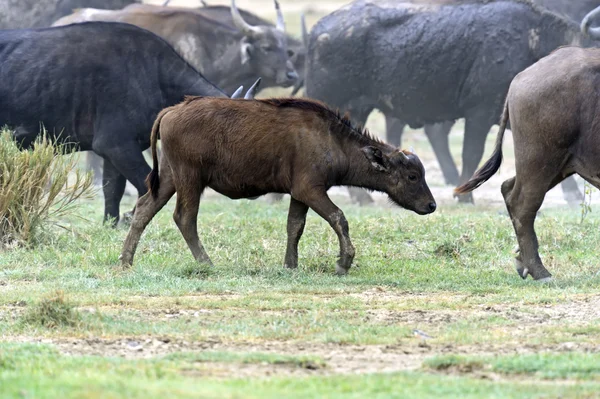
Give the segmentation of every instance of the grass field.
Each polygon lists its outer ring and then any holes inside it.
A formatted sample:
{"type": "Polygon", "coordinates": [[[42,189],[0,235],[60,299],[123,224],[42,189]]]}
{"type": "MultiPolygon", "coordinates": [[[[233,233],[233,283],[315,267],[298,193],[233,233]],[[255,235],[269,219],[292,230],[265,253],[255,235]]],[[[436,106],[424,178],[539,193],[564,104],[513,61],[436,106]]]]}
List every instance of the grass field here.
{"type": "MultiPolygon", "coordinates": [[[[476,205],[466,206],[455,203],[422,131],[409,131],[404,145],[414,147],[426,166],[427,178],[440,207],[433,215],[423,217],[392,206],[379,194],[373,207],[359,207],[351,203],[344,190],[332,190],[332,198],[346,213],[357,255],[348,277],[334,276],[338,244],[331,227],[311,211],[299,252],[299,269],[283,269],[288,198],[272,205],[263,199],[232,201],[209,191],[202,200],[199,221],[200,236],[215,265],[212,269],[196,265],[171,217],[174,206],[173,199],[145,231],[132,269],[116,267],[127,228],[110,229],[101,225],[103,202],[101,196],[81,203],[78,213],[48,232],[40,247],[0,249],[0,398],[410,398],[600,398],[600,285],[598,192],[593,192],[592,211],[582,222],[580,208],[567,208],[559,187],[550,192],[536,223],[541,255],[554,280],[546,285],[518,278],[512,263],[516,241],[499,192],[500,183],[515,172],[511,136],[506,134],[504,164],[499,175],[475,192],[476,205]]],[[[337,2],[282,1],[283,10],[296,22],[300,10],[310,5],[309,24],[337,2]]],[[[462,123],[458,122],[451,136],[452,153],[459,159],[462,142],[462,123]]],[[[378,135],[383,131],[382,115],[374,114],[367,125],[378,135]]],[[[134,198],[124,198],[122,212],[134,206],[134,198]]],[[[265,15],[271,16],[271,1],[261,1],[265,15]]],[[[485,149],[488,157],[495,135],[494,128],[485,149]]],[[[252,9],[250,1],[239,1],[239,6],[252,9]]]]}

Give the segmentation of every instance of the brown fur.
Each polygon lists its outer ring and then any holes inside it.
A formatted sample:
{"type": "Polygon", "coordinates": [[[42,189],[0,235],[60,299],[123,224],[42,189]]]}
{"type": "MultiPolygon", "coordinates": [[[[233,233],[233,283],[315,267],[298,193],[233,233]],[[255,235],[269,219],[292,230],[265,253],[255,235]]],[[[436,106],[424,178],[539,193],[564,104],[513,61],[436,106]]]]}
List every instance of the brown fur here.
{"type": "Polygon", "coordinates": [[[534,229],[535,218],[547,192],[566,178],[576,173],[596,187],[600,189],[600,141],[598,137],[600,126],[600,97],[597,90],[600,84],[600,49],[585,49],[574,47],[562,47],[517,75],[510,85],[500,130],[493,155],[469,181],[456,190],[461,193],[472,191],[487,180],[498,170],[502,157],[502,141],[506,124],[509,119],[513,135],[516,166],[516,176],[504,182],[501,189],[517,238],[520,250],[517,259],[517,269],[522,278],[531,275],[535,280],[552,276],[540,260],[537,236],[534,229]]]}
{"type": "Polygon", "coordinates": [[[305,217],[309,207],[329,222],[340,240],[340,257],[337,272],[344,275],[350,267],[354,254],[345,217],[327,196],[327,190],[334,185],[356,186],[387,193],[396,204],[421,214],[432,213],[437,206],[425,181],[423,166],[417,156],[407,151],[401,151],[373,137],[363,129],[353,126],[348,119],[317,101],[292,98],[257,100],[235,100],[215,98],[188,97],[180,104],[161,111],[154,125],[151,138],[154,167],[147,180],[151,193],[138,201],[132,227],[123,249],[122,262],[130,265],[144,227],[176,191],[178,195],[174,218],[196,259],[206,262],[211,262],[198,239],[195,222],[201,193],[207,186],[233,199],[256,197],[270,192],[289,193],[292,197],[288,219],[288,247],[284,263],[289,267],[297,267],[297,245],[303,230],[305,217]],[[156,146],[160,135],[163,151],[159,169],[156,146]]]}

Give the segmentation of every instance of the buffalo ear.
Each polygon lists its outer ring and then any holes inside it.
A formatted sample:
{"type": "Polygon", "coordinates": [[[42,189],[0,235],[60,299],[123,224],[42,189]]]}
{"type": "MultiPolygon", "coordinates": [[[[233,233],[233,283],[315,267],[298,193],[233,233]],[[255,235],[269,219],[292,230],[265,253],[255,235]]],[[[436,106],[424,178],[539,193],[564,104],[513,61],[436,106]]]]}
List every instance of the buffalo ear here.
{"type": "Polygon", "coordinates": [[[250,60],[253,49],[253,45],[248,41],[246,37],[245,36],[243,40],[242,38],[240,49],[241,53],[241,64],[243,65],[247,63],[250,60]]]}
{"type": "Polygon", "coordinates": [[[388,170],[389,160],[387,156],[382,153],[380,149],[372,146],[368,146],[361,148],[361,150],[369,162],[370,162],[374,169],[380,172],[387,172],[388,170]]]}

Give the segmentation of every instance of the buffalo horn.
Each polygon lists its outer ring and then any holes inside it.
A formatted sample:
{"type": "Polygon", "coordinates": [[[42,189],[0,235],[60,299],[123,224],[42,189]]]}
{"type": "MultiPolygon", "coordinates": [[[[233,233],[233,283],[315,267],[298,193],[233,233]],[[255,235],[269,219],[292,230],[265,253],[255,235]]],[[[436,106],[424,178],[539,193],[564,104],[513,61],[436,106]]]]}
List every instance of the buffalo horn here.
{"type": "Polygon", "coordinates": [[[274,0],[275,7],[277,14],[277,20],[276,27],[279,31],[284,32],[285,32],[285,24],[283,15],[278,1],[274,0]]]}
{"type": "Polygon", "coordinates": [[[596,17],[600,12],[600,7],[598,7],[588,13],[584,18],[581,23],[581,30],[583,34],[589,34],[590,37],[596,40],[600,40],[600,27],[591,28],[592,19],[596,17]]]}
{"type": "Polygon", "coordinates": [[[244,95],[244,99],[254,99],[255,96],[257,92],[261,82],[261,78],[259,77],[256,81],[248,90],[245,96],[244,95]]]}
{"type": "Polygon", "coordinates": [[[231,96],[232,99],[240,98],[244,88],[243,85],[239,87],[231,96]]]}
{"type": "Polygon", "coordinates": [[[251,25],[246,22],[241,15],[235,3],[235,0],[232,0],[231,5],[231,13],[233,21],[236,27],[246,35],[251,35],[258,32],[259,28],[251,25]]]}
{"type": "Polygon", "coordinates": [[[308,49],[308,45],[309,39],[308,31],[306,26],[305,15],[303,12],[301,15],[301,28],[303,43],[305,48],[308,49]]]}

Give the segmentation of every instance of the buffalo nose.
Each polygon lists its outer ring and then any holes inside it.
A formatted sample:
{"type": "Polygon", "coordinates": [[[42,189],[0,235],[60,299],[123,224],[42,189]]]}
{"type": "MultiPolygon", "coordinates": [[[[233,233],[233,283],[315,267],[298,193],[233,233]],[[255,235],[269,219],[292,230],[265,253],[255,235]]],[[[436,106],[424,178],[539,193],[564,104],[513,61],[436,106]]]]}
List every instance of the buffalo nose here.
{"type": "Polygon", "coordinates": [[[297,80],[298,78],[298,74],[294,71],[289,71],[291,72],[287,72],[286,76],[288,79],[289,80],[297,80]]]}
{"type": "Polygon", "coordinates": [[[437,206],[435,202],[431,202],[430,204],[429,202],[429,209],[432,213],[433,212],[436,210],[437,206]]]}

